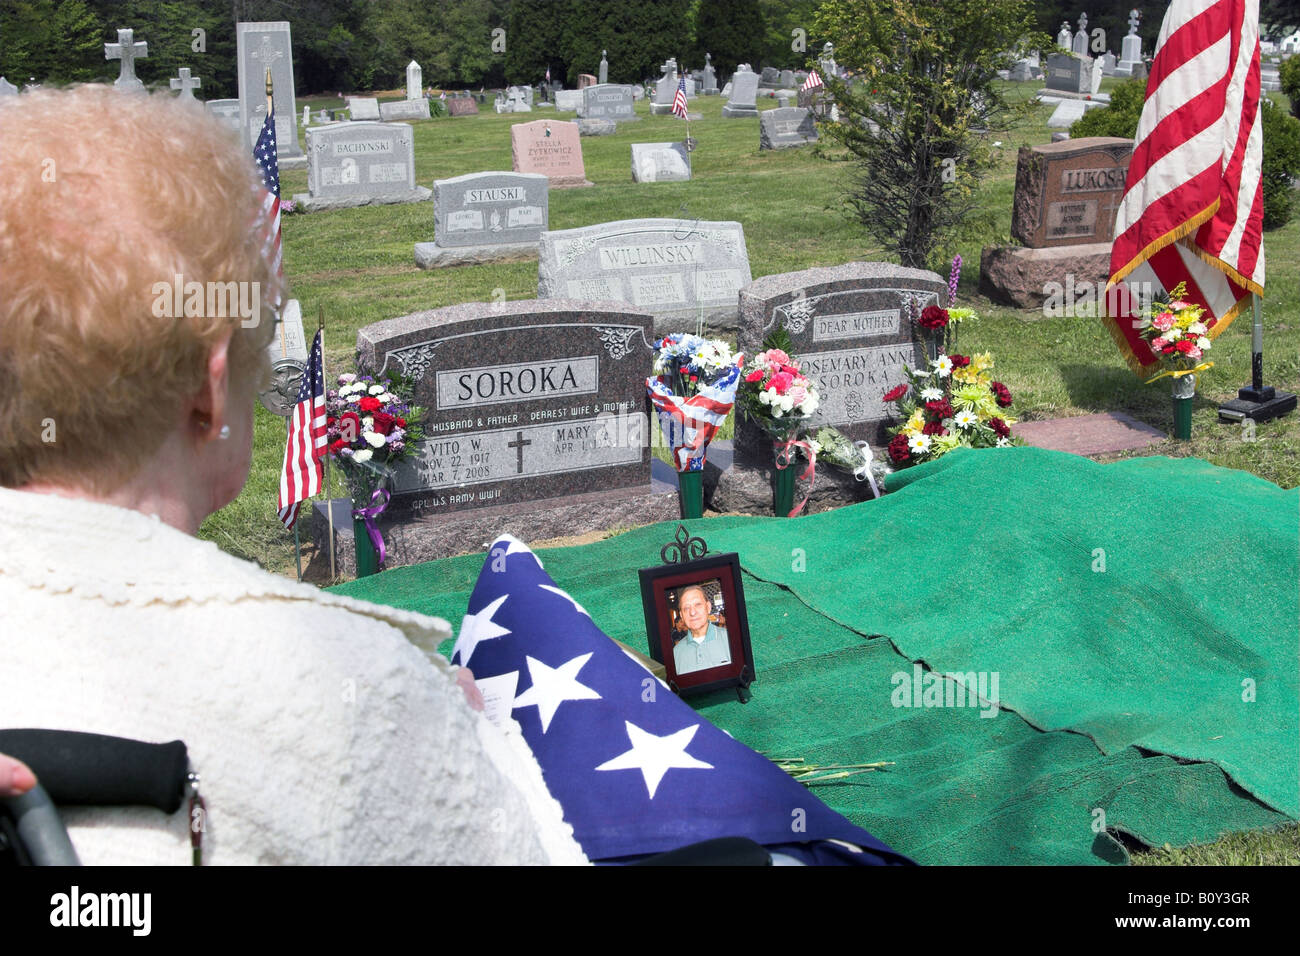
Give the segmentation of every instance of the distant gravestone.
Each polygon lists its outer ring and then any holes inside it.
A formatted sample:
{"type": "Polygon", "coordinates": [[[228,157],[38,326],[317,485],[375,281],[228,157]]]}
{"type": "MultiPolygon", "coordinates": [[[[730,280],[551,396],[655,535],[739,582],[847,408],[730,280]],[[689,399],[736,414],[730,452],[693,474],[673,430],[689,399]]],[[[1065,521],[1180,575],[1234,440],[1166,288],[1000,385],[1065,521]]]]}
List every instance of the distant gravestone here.
{"type": "Polygon", "coordinates": [[[776,92],[776,95],[780,108],[788,108],[794,106],[796,99],[796,91],[783,89],[776,92]]]}
{"type": "Polygon", "coordinates": [[[171,79],[169,84],[171,89],[180,91],[178,98],[197,103],[193,90],[201,86],[201,78],[191,76],[191,70],[187,68],[179,68],[177,77],[171,79]]]}
{"type": "Polygon", "coordinates": [[[406,100],[425,99],[422,81],[422,68],[416,61],[411,60],[406,67],[406,100]]]}
{"type": "Polygon", "coordinates": [[[1115,75],[1117,60],[1113,53],[1107,52],[1101,57],[1102,67],[1103,76],[1111,76],[1115,75]]]}
{"type": "Polygon", "coordinates": [[[603,85],[608,83],[608,64],[605,50],[602,50],[601,60],[598,69],[598,84],[603,85]]]}
{"type": "Polygon", "coordinates": [[[118,42],[104,45],[106,60],[116,59],[120,61],[120,75],[114,82],[114,88],[124,92],[142,92],[145,86],[135,75],[134,61],[139,58],[148,58],[147,43],[143,41],[135,41],[133,29],[118,29],[118,42]]]}
{"type": "Polygon", "coordinates": [[[241,130],[240,115],[240,104],[238,99],[222,99],[207,101],[205,105],[209,112],[218,118],[232,130],[237,132],[241,130]]]}
{"type": "Polygon", "coordinates": [[[350,122],[309,128],[307,132],[309,193],[295,196],[295,202],[306,212],[363,205],[420,202],[431,198],[431,190],[415,184],[413,141],[413,131],[408,125],[365,122],[350,122]]]}
{"type": "Polygon", "coordinates": [[[597,77],[590,74],[579,74],[578,89],[581,90],[591,86],[597,85],[597,77]]]}
{"type": "Polygon", "coordinates": [[[663,74],[655,85],[655,91],[650,112],[654,115],[670,115],[678,84],[677,75],[677,64],[675,59],[670,59],[661,66],[663,74]]]}
{"type": "MultiPolygon", "coordinates": [[[[738,348],[748,355],[761,351],[763,339],[780,324],[789,334],[802,369],[818,386],[821,405],[809,424],[812,431],[822,424],[833,425],[853,439],[864,439],[874,445],[882,440],[894,407],[881,401],[886,391],[907,381],[903,366],[920,367],[924,359],[923,345],[912,327],[913,318],[926,306],[946,301],[946,281],[935,273],[884,263],[856,263],[763,277],[741,289],[738,348]]],[[[771,461],[771,442],[753,424],[737,420],[737,458],[750,455],[771,461]]]]}
{"type": "Polygon", "coordinates": [[[389,122],[403,120],[425,120],[430,119],[429,101],[421,96],[419,99],[406,99],[380,103],[379,108],[381,121],[389,122]]]}
{"type": "Polygon", "coordinates": [[[1135,66],[1143,62],[1141,39],[1137,32],[1139,20],[1139,12],[1135,9],[1130,12],[1128,22],[1130,31],[1122,38],[1120,60],[1115,69],[1116,76],[1132,77],[1135,66]]]}
{"type": "Polygon", "coordinates": [[[271,69],[278,159],[282,168],[294,165],[286,160],[299,160],[304,156],[298,138],[296,101],[293,71],[290,23],[282,22],[246,22],[237,24],[237,56],[239,96],[241,107],[241,127],[246,148],[252,150],[266,117],[266,69],[271,69]]]}
{"type": "Polygon", "coordinates": [[[18,90],[16,86],[10,83],[2,76],[0,76],[0,97],[14,96],[18,95],[18,90]]]}
{"type": "Polygon", "coordinates": [[[541,234],[548,228],[549,181],[544,175],[509,172],[480,172],[433,182],[435,239],[432,243],[416,243],[414,260],[422,269],[474,263],[536,259],[541,234]]]}
{"type": "Polygon", "coordinates": [[[299,386],[308,361],[307,341],[304,334],[300,303],[295,299],[290,299],[282,310],[276,323],[274,339],[267,348],[267,355],[271,364],[272,376],[268,387],[258,395],[267,410],[282,417],[290,416],[296,403],[299,386]]]}
{"type": "Polygon", "coordinates": [[[794,88],[795,84],[794,74],[792,70],[781,70],[779,81],[779,87],[786,89],[790,89],[794,88]]]}
{"type": "Polygon", "coordinates": [[[690,155],[682,142],[665,142],[661,143],[631,143],[632,177],[634,182],[644,183],[653,182],[686,181],[691,179],[690,155]]]}
{"type": "Polygon", "coordinates": [[[1079,28],[1073,39],[1071,48],[1073,53],[1081,58],[1089,58],[1089,36],[1087,28],[1087,13],[1082,13],[1078,22],[1079,28]]]}
{"type": "Polygon", "coordinates": [[[737,72],[733,77],[731,83],[732,88],[729,100],[722,110],[723,118],[734,118],[757,117],[756,98],[758,86],[758,75],[751,72],[737,72]]]}
{"type": "Polygon", "coordinates": [[[1072,47],[1072,39],[1073,35],[1068,21],[1062,23],[1062,27],[1058,33],[1056,39],[1057,46],[1067,51],[1071,51],[1072,47]]]}
{"type": "Polygon", "coordinates": [[[618,122],[635,121],[639,119],[635,113],[631,86],[611,85],[591,85],[580,92],[582,100],[578,113],[584,119],[606,119],[618,122]]]}
{"type": "Polygon", "coordinates": [[[1063,99],[1059,102],[1047,123],[1048,129],[1067,129],[1084,116],[1086,109],[1085,103],[1080,100],[1063,99]]]}
{"type": "Polygon", "coordinates": [[[381,114],[378,99],[373,97],[351,97],[347,100],[352,121],[381,121],[381,114]]]}
{"type": "Polygon", "coordinates": [[[1025,59],[1018,60],[1011,70],[1009,80],[1017,82],[1024,82],[1032,80],[1034,77],[1033,67],[1029,60],[1025,59]]]}
{"type": "Polygon", "coordinates": [[[779,85],[780,77],[780,71],[772,67],[767,67],[762,70],[760,81],[760,85],[766,88],[774,88],[779,85]]]}
{"type": "Polygon", "coordinates": [[[577,123],[580,137],[613,135],[617,130],[617,125],[613,120],[599,119],[578,119],[577,123]]]}
{"type": "Polygon", "coordinates": [[[1048,91],[1056,90],[1073,93],[1088,93],[1091,76],[1090,69],[1092,63],[1071,55],[1053,53],[1048,56],[1046,70],[1045,85],[1048,91]]]}
{"type": "Polygon", "coordinates": [[[716,73],[711,63],[711,56],[706,52],[706,64],[703,71],[703,81],[701,91],[703,95],[718,95],[719,90],[716,77],[716,73]]]}
{"type": "Polygon", "coordinates": [[[730,97],[732,92],[733,86],[732,82],[729,80],[724,86],[721,91],[721,95],[725,97],[730,97]]]}
{"type": "Polygon", "coordinates": [[[801,146],[819,140],[815,120],[810,110],[801,108],[783,108],[764,111],[760,116],[760,150],[770,150],[801,146]]]}
{"type": "Polygon", "coordinates": [[[592,186],[586,178],[578,127],[574,122],[539,120],[534,122],[518,124],[511,127],[513,169],[517,172],[539,173],[548,177],[551,188],[566,188],[592,186]]]}
{"type": "MultiPolygon", "coordinates": [[[[652,493],[648,423],[644,411],[650,318],[642,312],[609,304],[525,300],[500,303],[470,303],[404,316],[363,327],[357,334],[358,367],[381,377],[399,371],[413,382],[414,401],[426,409],[425,439],[396,470],[391,485],[392,499],[378,523],[391,552],[389,564],[409,564],[471,550],[505,530],[529,540],[599,528],[664,520],[676,514],[676,495],[652,493]]],[[[320,506],[313,528],[318,537],[327,534],[320,506]]],[[[352,522],[336,519],[335,531],[346,538],[352,522]]],[[[336,545],[336,554],[345,555],[350,549],[336,545]]]]}
{"type": "Polygon", "coordinates": [[[585,90],[558,90],[554,95],[556,110],[576,112],[584,105],[585,90]]]}
{"type": "Polygon", "coordinates": [[[472,97],[469,96],[449,98],[447,102],[449,115],[453,117],[462,116],[473,116],[479,114],[478,105],[472,97]]]}
{"type": "Polygon", "coordinates": [[[305,127],[311,125],[311,120],[310,105],[303,105],[302,124],[305,127]]]}
{"type": "Polygon", "coordinates": [[[642,219],[611,222],[542,234],[539,267],[539,298],[565,298],[589,301],[622,301],[654,314],[657,331],[674,331],[701,319],[711,327],[734,331],[737,323],[737,293],[751,278],[743,228],[739,222],[713,222],[671,219],[642,219]]]}
{"type": "Polygon", "coordinates": [[[1122,201],[1133,145],[1130,140],[1108,137],[1089,137],[1060,143],[1021,148],[1018,158],[1011,235],[1025,246],[1036,248],[1112,241],[1117,209],[1122,201]]]}

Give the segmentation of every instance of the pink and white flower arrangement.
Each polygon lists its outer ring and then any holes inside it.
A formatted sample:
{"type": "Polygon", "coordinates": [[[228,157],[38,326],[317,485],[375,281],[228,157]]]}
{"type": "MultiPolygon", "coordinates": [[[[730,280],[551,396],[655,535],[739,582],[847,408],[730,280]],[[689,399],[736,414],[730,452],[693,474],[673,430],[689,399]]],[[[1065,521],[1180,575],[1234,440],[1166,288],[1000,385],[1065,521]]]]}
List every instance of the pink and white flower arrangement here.
{"type": "Polygon", "coordinates": [[[1179,283],[1170,294],[1168,302],[1155,302],[1137,322],[1152,351],[1161,361],[1177,370],[1191,370],[1213,345],[1209,333],[1216,323],[1216,318],[1204,319],[1205,309],[1182,298],[1186,295],[1186,283],[1179,283]]]}
{"type": "Polygon", "coordinates": [[[781,349],[772,348],[758,354],[744,370],[738,399],[745,413],[773,435],[784,436],[796,430],[818,409],[820,401],[816,385],[800,371],[800,362],[781,349]]]}

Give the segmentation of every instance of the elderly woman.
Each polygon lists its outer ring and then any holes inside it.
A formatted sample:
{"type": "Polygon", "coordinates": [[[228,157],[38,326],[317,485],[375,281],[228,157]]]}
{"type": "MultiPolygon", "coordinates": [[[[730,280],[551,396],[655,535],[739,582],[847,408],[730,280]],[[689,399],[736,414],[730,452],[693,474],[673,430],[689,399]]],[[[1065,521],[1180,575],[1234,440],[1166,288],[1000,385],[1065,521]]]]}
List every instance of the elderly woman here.
{"type": "MultiPolygon", "coordinates": [[[[208,810],[202,838],[207,863],[582,863],[582,855],[521,738],[498,731],[468,705],[452,668],[432,650],[450,631],[441,620],[333,596],[262,571],[192,537],[205,517],[237,497],[250,466],[255,394],[265,379],[277,280],[264,255],[266,233],[252,160],[216,121],[183,102],[87,86],[68,91],[35,91],[0,104],[0,615],[0,727],[47,727],[188,744],[208,810]],[[205,314],[204,306],[177,308],[169,291],[177,281],[237,284],[260,304],[260,315],[205,314]]],[[[81,809],[64,816],[83,863],[184,863],[190,860],[188,818],[144,809],[81,809]]]]}

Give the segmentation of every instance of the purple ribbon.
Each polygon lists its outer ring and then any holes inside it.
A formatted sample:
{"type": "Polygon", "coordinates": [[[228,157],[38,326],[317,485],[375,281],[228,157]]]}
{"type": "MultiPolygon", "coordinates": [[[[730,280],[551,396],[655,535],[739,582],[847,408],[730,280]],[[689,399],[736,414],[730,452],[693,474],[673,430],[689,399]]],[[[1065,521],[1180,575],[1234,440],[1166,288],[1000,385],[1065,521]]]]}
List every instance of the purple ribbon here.
{"type": "Polygon", "coordinates": [[[357,508],[352,511],[352,517],[363,519],[369,537],[378,557],[378,566],[382,571],[386,558],[386,550],[382,536],[375,524],[375,519],[387,508],[391,495],[387,489],[381,488],[373,491],[370,506],[365,508],[357,508]]]}

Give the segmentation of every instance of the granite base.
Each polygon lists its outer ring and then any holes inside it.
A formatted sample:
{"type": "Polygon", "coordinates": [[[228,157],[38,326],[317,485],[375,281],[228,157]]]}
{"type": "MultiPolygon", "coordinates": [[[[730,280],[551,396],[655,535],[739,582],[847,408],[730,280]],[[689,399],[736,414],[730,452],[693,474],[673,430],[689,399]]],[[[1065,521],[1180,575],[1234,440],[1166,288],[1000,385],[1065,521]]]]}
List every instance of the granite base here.
{"type": "Polygon", "coordinates": [[[415,264],[422,269],[428,269],[492,263],[537,260],[539,254],[537,242],[455,247],[441,247],[435,242],[415,243],[414,254],[415,264]]]}
{"type": "Polygon", "coordinates": [[[308,161],[305,154],[300,156],[281,156],[277,157],[277,162],[279,170],[291,170],[306,169],[308,165],[308,161]]]}
{"type": "Polygon", "coordinates": [[[723,118],[757,118],[759,114],[756,107],[740,106],[736,106],[728,104],[723,107],[722,112],[723,118]]]}
{"type": "Polygon", "coordinates": [[[1043,248],[1015,247],[984,247],[981,255],[979,291],[995,302],[1020,308],[1037,308],[1044,304],[1049,294],[1047,283],[1065,284],[1068,275],[1073,275],[1075,284],[1086,282],[1100,283],[1103,289],[1109,275],[1111,243],[1091,243],[1043,248]]]}
{"type": "Polygon", "coordinates": [[[369,197],[364,196],[350,197],[333,197],[329,198],[313,197],[308,194],[297,194],[292,197],[300,212],[314,212],[374,205],[402,204],[424,202],[432,199],[432,190],[426,187],[417,186],[415,190],[403,196],[369,197]]]}
{"type": "MultiPolygon", "coordinates": [[[[705,464],[705,502],[707,508],[724,513],[740,512],[760,515],[773,513],[773,486],[774,462],[765,465],[736,461],[724,470],[718,470],[710,461],[705,464]]],[[[823,463],[818,464],[810,493],[807,482],[797,480],[806,468],[806,462],[801,456],[797,465],[794,504],[798,504],[806,494],[809,499],[801,514],[815,513],[872,499],[873,495],[868,480],[859,481],[850,473],[823,463]]],[[[883,493],[885,476],[890,470],[885,462],[877,460],[872,463],[874,477],[883,493]]]]}
{"type": "MultiPolygon", "coordinates": [[[[675,486],[670,492],[660,484],[642,489],[595,492],[533,502],[418,517],[381,518],[377,523],[388,551],[385,567],[392,568],[470,553],[485,553],[492,540],[507,531],[526,543],[557,537],[672,520],[679,515],[675,486]]],[[[351,502],[346,499],[332,499],[336,572],[352,578],[356,572],[351,502]]],[[[313,507],[311,532],[316,551],[308,572],[312,578],[329,576],[329,515],[325,501],[315,501],[313,507]]]]}

